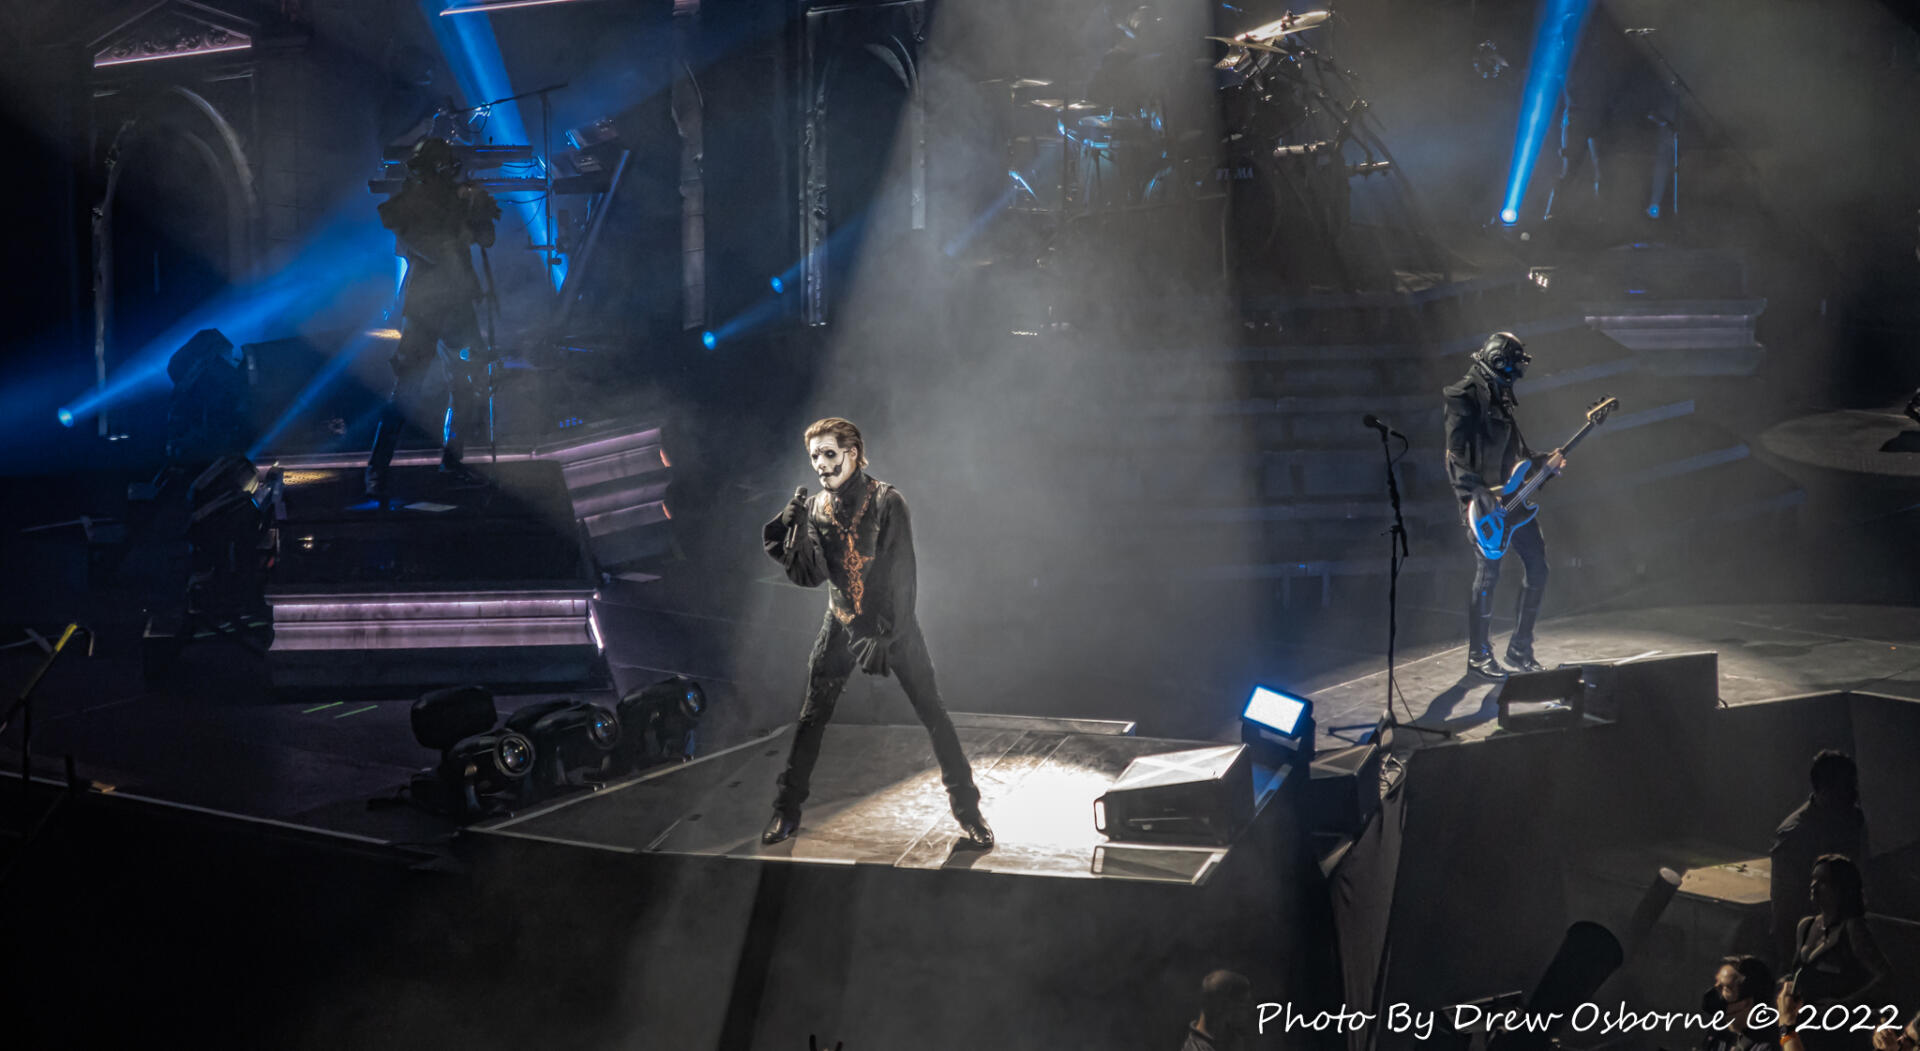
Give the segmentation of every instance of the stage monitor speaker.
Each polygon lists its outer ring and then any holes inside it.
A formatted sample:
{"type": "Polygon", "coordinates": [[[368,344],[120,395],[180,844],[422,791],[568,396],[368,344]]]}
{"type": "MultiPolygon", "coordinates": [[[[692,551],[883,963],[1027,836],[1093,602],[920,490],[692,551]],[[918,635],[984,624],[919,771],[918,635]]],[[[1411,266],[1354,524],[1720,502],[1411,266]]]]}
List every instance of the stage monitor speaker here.
{"type": "Polygon", "coordinates": [[[1143,756],[1134,760],[1094,805],[1096,829],[1113,840],[1226,846],[1252,819],[1254,804],[1251,758],[1245,745],[1213,747],[1143,756]]]}
{"type": "Polygon", "coordinates": [[[1536,672],[1513,673],[1499,688],[1497,723],[1500,728],[1512,731],[1548,729],[1578,724],[1584,709],[1586,691],[1583,668],[1577,665],[1536,672]]]}
{"type": "Polygon", "coordinates": [[[1385,753],[1380,747],[1371,744],[1354,746],[1322,755],[1312,762],[1301,810],[1311,831],[1355,835],[1379,807],[1381,776],[1385,753]]]}
{"type": "Polygon", "coordinates": [[[1588,709],[1597,716],[1683,740],[1694,740],[1704,729],[1704,723],[1718,706],[1717,652],[1699,651],[1588,665],[1588,709]]]}

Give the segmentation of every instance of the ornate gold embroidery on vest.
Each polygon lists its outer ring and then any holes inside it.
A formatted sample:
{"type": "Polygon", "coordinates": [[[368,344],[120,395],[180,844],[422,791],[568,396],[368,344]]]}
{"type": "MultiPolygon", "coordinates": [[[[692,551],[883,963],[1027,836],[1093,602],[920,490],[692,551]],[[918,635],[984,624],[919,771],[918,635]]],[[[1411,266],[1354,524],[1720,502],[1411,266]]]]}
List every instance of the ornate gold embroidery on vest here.
{"type": "Polygon", "coordinates": [[[850,524],[843,529],[846,551],[843,559],[848,581],[846,594],[853,607],[851,612],[835,609],[835,616],[845,625],[862,612],[865,589],[863,569],[872,560],[857,550],[856,543],[860,526],[869,507],[875,502],[878,485],[869,479],[866,497],[855,514],[850,524]]]}

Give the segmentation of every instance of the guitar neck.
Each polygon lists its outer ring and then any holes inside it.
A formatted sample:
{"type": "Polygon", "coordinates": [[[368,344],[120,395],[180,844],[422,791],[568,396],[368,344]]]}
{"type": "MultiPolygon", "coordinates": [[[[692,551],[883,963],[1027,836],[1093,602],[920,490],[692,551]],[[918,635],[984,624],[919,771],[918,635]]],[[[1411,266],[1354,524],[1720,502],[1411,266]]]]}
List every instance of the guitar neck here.
{"type": "MultiPolygon", "coordinates": [[[[1543,484],[1550,472],[1542,471],[1534,471],[1522,488],[1505,504],[1509,510],[1518,506],[1527,499],[1543,484]]],[[[1570,451],[1576,446],[1597,426],[1593,421],[1589,420],[1560,448],[1562,453],[1570,451]]]]}
{"type": "Polygon", "coordinates": [[[1597,426],[1593,421],[1589,421],[1581,427],[1579,431],[1563,445],[1561,450],[1563,453],[1571,451],[1597,426]]]}

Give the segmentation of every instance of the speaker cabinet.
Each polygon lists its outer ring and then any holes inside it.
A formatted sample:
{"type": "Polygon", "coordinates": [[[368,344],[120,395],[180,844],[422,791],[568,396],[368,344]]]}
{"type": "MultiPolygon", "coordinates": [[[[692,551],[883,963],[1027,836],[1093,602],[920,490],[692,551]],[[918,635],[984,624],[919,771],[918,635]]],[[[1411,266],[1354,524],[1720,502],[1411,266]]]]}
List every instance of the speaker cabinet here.
{"type": "Polygon", "coordinates": [[[1135,759],[1095,804],[1096,827],[1111,840],[1181,844],[1227,845],[1252,818],[1254,805],[1251,758],[1245,745],[1232,745],[1150,755],[1135,759]]]}

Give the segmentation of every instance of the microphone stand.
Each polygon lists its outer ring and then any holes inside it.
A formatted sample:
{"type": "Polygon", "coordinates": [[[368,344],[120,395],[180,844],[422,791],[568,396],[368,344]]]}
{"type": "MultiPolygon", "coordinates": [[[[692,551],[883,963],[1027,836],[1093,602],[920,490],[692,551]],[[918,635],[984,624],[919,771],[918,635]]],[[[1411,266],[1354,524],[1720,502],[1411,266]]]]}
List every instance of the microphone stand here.
{"type": "Polygon", "coordinates": [[[496,401],[500,369],[496,339],[497,335],[498,296],[488,248],[478,245],[486,280],[485,302],[486,310],[486,359],[485,366],[487,381],[486,423],[488,436],[490,465],[497,467],[496,401]]]}
{"type": "MultiPolygon", "coordinates": [[[[1409,729],[1442,737],[1453,737],[1453,732],[1444,728],[1421,726],[1414,721],[1409,707],[1407,721],[1403,723],[1396,716],[1393,702],[1397,691],[1395,672],[1395,651],[1397,639],[1397,583],[1403,563],[1410,556],[1400,494],[1394,469],[1395,459],[1391,451],[1388,427],[1380,426],[1378,430],[1384,460],[1387,489],[1394,517],[1393,525],[1385,532],[1389,539],[1389,605],[1386,679],[1387,691],[1384,715],[1374,726],[1373,744],[1381,744],[1392,729],[1403,726],[1409,729]]],[[[1367,723],[1330,728],[1337,731],[1366,728],[1367,723]]]]}
{"type": "Polygon", "coordinates": [[[1387,656],[1387,702],[1380,730],[1376,732],[1376,741],[1384,737],[1386,731],[1401,725],[1425,733],[1446,737],[1453,736],[1452,731],[1443,728],[1425,727],[1415,724],[1409,707],[1407,724],[1398,723],[1392,703],[1398,690],[1395,675],[1395,648],[1397,637],[1397,580],[1405,560],[1410,557],[1401,501],[1387,431],[1384,427],[1379,431],[1385,467],[1386,482],[1395,521],[1388,533],[1390,553],[1389,592],[1389,622],[1387,656]]]}

